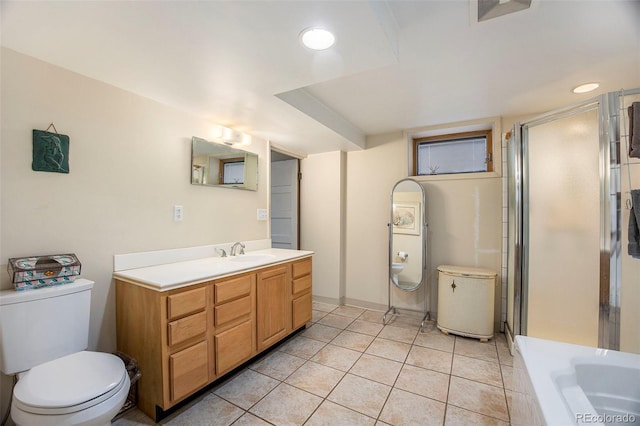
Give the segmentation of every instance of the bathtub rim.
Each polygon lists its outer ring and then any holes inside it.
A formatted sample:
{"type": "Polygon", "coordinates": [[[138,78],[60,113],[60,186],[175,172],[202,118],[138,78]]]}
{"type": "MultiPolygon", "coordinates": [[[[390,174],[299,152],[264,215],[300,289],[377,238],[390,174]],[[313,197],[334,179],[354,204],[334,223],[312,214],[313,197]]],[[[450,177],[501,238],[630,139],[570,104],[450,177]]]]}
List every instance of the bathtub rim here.
{"type": "Polygon", "coordinates": [[[575,358],[589,358],[598,363],[628,366],[637,364],[640,360],[640,355],[555,341],[520,335],[515,337],[515,349],[522,358],[524,370],[531,385],[538,412],[545,424],[578,424],[574,413],[572,413],[554,380],[554,375],[573,369],[575,358]]]}

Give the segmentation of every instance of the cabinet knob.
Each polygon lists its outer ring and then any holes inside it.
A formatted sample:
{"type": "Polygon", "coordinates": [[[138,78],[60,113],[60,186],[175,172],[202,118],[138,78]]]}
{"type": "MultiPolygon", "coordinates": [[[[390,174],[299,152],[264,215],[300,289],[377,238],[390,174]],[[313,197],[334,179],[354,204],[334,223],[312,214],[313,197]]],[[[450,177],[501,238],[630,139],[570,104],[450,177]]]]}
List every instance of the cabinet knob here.
{"type": "Polygon", "coordinates": [[[457,287],[455,283],[455,281],[452,281],[451,287],[453,292],[455,292],[455,288],[457,287]]]}

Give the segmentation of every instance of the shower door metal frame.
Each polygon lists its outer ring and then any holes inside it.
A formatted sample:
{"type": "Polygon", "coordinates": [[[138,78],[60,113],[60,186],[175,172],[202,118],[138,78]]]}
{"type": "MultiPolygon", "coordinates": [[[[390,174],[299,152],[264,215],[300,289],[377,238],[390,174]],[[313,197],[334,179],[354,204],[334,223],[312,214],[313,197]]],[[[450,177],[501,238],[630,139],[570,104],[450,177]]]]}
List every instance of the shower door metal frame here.
{"type": "Polygon", "coordinates": [[[516,231],[514,237],[514,282],[513,335],[527,335],[529,257],[529,175],[528,164],[524,160],[529,148],[528,128],[597,108],[599,133],[600,217],[599,317],[598,326],[598,347],[619,350],[619,301],[615,296],[619,294],[620,284],[620,215],[611,216],[611,207],[615,204],[615,211],[620,212],[620,174],[611,171],[619,168],[619,134],[618,99],[615,92],[599,96],[586,101],[540,115],[526,121],[515,123],[513,130],[515,153],[515,196],[516,231]]]}

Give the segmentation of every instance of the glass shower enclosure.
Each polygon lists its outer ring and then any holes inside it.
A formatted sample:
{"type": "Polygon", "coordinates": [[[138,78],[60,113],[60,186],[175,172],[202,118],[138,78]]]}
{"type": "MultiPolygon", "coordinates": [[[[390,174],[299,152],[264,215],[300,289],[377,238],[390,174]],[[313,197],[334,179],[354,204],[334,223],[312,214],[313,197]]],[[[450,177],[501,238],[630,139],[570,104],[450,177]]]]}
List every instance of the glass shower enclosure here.
{"type": "Polygon", "coordinates": [[[511,339],[518,334],[584,345],[615,349],[619,349],[621,264],[621,154],[620,133],[621,107],[626,96],[637,94],[640,90],[609,93],[569,107],[554,111],[514,125],[508,147],[508,223],[507,332],[511,339]]]}

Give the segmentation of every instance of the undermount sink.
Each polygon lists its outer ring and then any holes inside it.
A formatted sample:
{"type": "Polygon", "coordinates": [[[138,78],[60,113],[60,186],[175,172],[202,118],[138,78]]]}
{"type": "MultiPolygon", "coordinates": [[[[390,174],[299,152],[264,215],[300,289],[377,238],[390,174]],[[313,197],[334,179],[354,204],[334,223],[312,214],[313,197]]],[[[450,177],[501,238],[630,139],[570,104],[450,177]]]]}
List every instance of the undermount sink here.
{"type": "Polygon", "coordinates": [[[275,255],[262,253],[257,253],[255,254],[248,254],[233,256],[229,257],[228,260],[234,262],[253,262],[266,261],[275,258],[275,255]]]}

